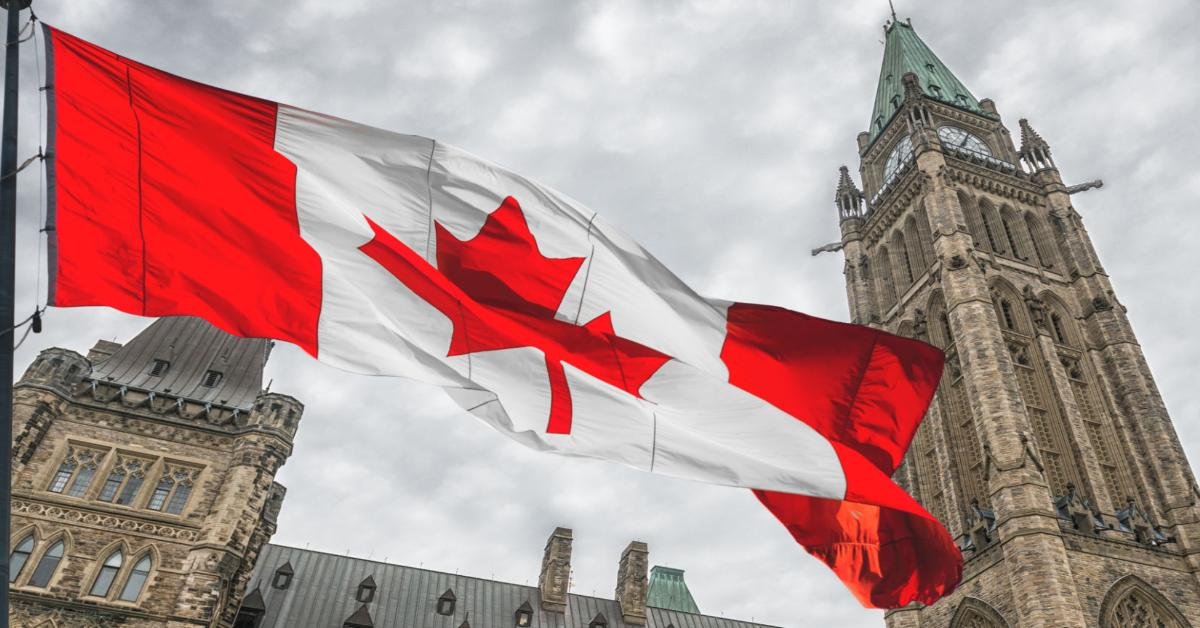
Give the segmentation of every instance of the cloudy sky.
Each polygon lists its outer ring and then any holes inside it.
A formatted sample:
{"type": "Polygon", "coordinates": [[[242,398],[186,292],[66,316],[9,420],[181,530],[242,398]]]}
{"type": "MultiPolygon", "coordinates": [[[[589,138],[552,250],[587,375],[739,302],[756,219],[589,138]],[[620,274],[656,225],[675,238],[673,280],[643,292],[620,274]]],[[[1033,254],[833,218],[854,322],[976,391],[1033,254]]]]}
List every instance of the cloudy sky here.
{"type": "MultiPolygon", "coordinates": [[[[811,258],[807,250],[838,238],[832,195],[838,165],[856,165],[855,134],[867,126],[882,50],[885,0],[837,2],[514,2],[349,0],[161,2],[36,2],[41,19],[121,53],[200,81],[402,132],[425,135],[457,145],[568,193],[632,235],[702,294],[734,300],[772,303],[835,319],[847,319],[840,254],[811,258]]],[[[649,542],[652,562],[680,567],[703,612],[785,625],[879,626],[882,613],[863,610],[822,565],[807,556],[747,491],[652,476],[613,465],[534,454],[477,422],[433,388],[402,381],[350,375],[321,366],[291,346],[278,346],[268,369],[275,390],[293,393],[308,405],[293,455],[279,477],[290,488],[275,542],[535,585],[545,536],[557,525],[575,528],[574,592],[612,596],[619,552],[631,538],[649,542]]],[[[1102,177],[1106,187],[1074,199],[1137,331],[1191,459],[1200,462],[1200,389],[1193,380],[1200,339],[1193,317],[1200,309],[1195,272],[1200,266],[1200,125],[1197,121],[1200,5],[1188,0],[1137,3],[1080,1],[964,3],[901,1],[900,12],[978,98],[992,97],[1010,129],[1024,116],[1047,138],[1068,183],[1102,177]]],[[[124,341],[147,323],[135,317],[89,308],[48,312],[44,334],[31,337],[16,355],[18,372],[46,345],[85,350],[99,337],[124,341]]],[[[17,313],[23,318],[37,299],[38,174],[22,173],[17,313]]],[[[36,150],[37,105],[32,54],[24,58],[23,154],[36,150]]]]}

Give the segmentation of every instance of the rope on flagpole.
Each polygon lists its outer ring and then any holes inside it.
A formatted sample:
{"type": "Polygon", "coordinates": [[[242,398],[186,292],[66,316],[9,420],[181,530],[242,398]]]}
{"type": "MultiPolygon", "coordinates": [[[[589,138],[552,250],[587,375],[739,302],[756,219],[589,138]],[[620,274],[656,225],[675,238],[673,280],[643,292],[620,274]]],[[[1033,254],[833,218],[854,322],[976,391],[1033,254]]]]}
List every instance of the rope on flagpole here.
{"type": "Polygon", "coordinates": [[[35,161],[45,159],[45,155],[44,155],[41,147],[39,146],[38,152],[34,155],[28,158],[12,172],[0,176],[0,181],[14,176],[19,173],[35,161]]]}

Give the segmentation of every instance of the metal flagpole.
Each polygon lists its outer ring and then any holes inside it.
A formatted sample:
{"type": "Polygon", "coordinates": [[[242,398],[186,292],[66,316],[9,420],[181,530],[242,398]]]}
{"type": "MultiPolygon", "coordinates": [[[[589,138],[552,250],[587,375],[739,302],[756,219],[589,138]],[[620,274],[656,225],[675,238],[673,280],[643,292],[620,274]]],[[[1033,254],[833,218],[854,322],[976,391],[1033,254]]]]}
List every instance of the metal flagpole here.
{"type": "Polygon", "coordinates": [[[3,555],[0,559],[0,569],[5,581],[0,588],[0,626],[7,628],[9,624],[9,593],[8,589],[11,504],[12,389],[13,382],[15,258],[17,134],[19,59],[19,31],[20,11],[30,5],[31,0],[0,0],[7,10],[4,101],[0,153],[0,218],[0,433],[0,450],[3,469],[0,480],[0,508],[4,508],[0,520],[0,540],[3,544],[3,555]]]}

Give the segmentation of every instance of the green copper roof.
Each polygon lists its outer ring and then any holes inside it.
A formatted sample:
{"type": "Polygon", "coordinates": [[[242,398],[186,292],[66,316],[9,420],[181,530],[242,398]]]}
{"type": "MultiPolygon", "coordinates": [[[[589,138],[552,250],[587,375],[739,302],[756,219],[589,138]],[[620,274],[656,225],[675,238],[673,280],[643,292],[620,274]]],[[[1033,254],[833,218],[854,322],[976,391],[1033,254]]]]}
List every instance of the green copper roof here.
{"type": "Polygon", "coordinates": [[[646,605],[652,607],[696,614],[700,612],[683,578],[683,570],[659,566],[653,566],[650,574],[646,605]]]}
{"type": "Polygon", "coordinates": [[[869,129],[872,142],[888,124],[904,97],[903,76],[910,72],[916,74],[923,92],[928,96],[977,113],[983,113],[978,101],[917,35],[910,23],[894,21],[887,28],[883,61],[869,129]]]}

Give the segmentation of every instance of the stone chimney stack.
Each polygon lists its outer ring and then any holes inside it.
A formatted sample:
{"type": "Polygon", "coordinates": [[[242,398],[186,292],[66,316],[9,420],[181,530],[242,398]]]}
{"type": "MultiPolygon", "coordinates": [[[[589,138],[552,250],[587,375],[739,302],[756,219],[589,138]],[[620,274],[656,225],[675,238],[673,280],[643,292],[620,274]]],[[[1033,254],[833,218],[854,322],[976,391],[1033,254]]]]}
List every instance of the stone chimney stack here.
{"type": "Polygon", "coordinates": [[[640,541],[631,541],[622,553],[619,564],[615,596],[621,610],[623,620],[626,624],[639,625],[646,625],[646,606],[648,582],[647,576],[648,562],[648,545],[640,541]]]}
{"type": "Polygon", "coordinates": [[[547,611],[561,613],[566,611],[571,569],[571,553],[573,537],[571,529],[558,526],[547,540],[539,580],[539,586],[542,608],[547,611]]]}

